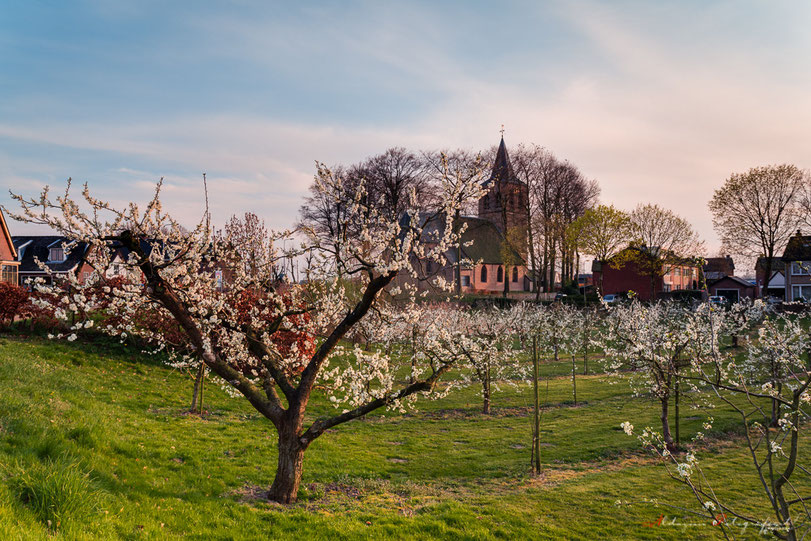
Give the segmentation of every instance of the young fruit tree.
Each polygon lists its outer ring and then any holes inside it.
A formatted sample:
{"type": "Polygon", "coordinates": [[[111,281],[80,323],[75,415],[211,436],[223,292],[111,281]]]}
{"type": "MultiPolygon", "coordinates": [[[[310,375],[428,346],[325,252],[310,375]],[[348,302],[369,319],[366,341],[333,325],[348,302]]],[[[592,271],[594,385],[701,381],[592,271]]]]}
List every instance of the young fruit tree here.
{"type": "MultiPolygon", "coordinates": [[[[764,315],[764,305],[760,302],[740,307],[734,315],[722,310],[706,310],[694,320],[702,327],[697,336],[708,346],[693,350],[688,373],[682,377],[694,383],[693,392],[705,394],[727,406],[740,419],[744,444],[755,482],[763,492],[765,508],[773,514],[771,520],[759,515],[762,511],[737,503],[738,493],[727,490],[704,470],[698,457],[701,448],[691,445],[682,460],[672,455],[660,433],[646,426],[640,437],[641,442],[665,459],[671,477],[689,488],[699,504],[698,514],[709,518],[727,540],[734,535],[732,524],[744,530],[751,524],[763,534],[771,533],[779,539],[797,540],[806,537],[811,529],[811,513],[808,506],[809,497],[804,491],[809,481],[809,470],[800,462],[802,437],[809,415],[811,375],[807,368],[809,341],[807,315],[764,315]],[[740,332],[743,325],[758,327],[756,335],[747,344],[743,353],[719,347],[731,332],[740,332]],[[779,402],[781,414],[777,428],[769,427],[773,401],[779,402]],[[783,382],[780,391],[774,384],[775,364],[783,382]]],[[[633,434],[633,425],[625,421],[622,426],[628,434],[633,434]]],[[[704,437],[700,431],[693,440],[697,444],[704,437]]],[[[712,418],[703,427],[710,429],[712,418]]]]}
{"type": "Polygon", "coordinates": [[[612,307],[603,327],[604,337],[603,342],[608,368],[616,374],[627,378],[636,395],[650,394],[659,401],[662,439],[668,453],[677,453],[678,447],[671,430],[670,407],[672,399],[678,416],[680,389],[684,369],[690,359],[700,352],[696,349],[718,347],[709,340],[705,340],[701,333],[707,330],[700,322],[700,315],[705,312],[712,314],[711,305],[704,303],[697,311],[678,303],[670,301],[647,305],[634,300],[629,306],[612,307]]]}
{"type": "Polygon", "coordinates": [[[467,366],[467,376],[482,386],[483,414],[490,414],[493,390],[499,390],[499,386],[505,384],[514,384],[525,379],[526,366],[519,361],[517,354],[511,343],[514,336],[514,328],[512,324],[511,311],[494,308],[481,310],[469,311],[457,310],[453,316],[446,319],[446,332],[453,336],[453,340],[446,344],[448,356],[458,356],[460,364],[467,366]]]}
{"type": "MultiPolygon", "coordinates": [[[[458,241],[449,223],[441,235],[425,233],[409,217],[417,214],[407,209],[398,219],[379,211],[361,182],[349,183],[319,164],[313,189],[323,200],[344,201],[338,231],[354,231],[339,242],[322,243],[317,231],[301,230],[294,240],[290,232],[271,232],[263,239],[225,232],[213,236],[208,215],[190,232],[162,209],[159,182],[154,196],[143,208],[133,203],[121,209],[92,196],[86,184],[79,199],[72,194],[70,180],[64,194],[53,198],[47,187],[37,199],[14,195],[22,210],[13,218],[47,226],[59,234],[91,244],[89,262],[98,270],[84,284],[72,276],[69,293],[49,300],[63,317],[69,307],[92,313],[101,303],[119,324],[105,326],[104,331],[122,338],[140,331],[130,323],[146,310],[156,310],[178,323],[196,355],[227,389],[242,397],[271,422],[277,435],[277,472],[267,497],[282,504],[296,502],[307,447],[327,430],[378,409],[403,407],[418,394],[429,395],[453,365],[454,359],[418,356],[417,377],[409,382],[398,379],[398,363],[384,352],[344,348],[341,339],[371,311],[383,314],[397,311],[407,320],[414,304],[402,304],[396,309],[385,305],[386,289],[401,272],[419,280],[414,261],[431,260],[440,265],[446,264],[445,254],[458,241]],[[113,288],[102,286],[111,263],[111,242],[126,246],[129,255],[123,266],[130,279],[113,288]],[[278,279],[280,261],[301,254],[309,263],[304,284],[288,283],[278,279]],[[322,388],[331,402],[348,407],[332,416],[315,418],[308,414],[308,403],[322,388]],[[296,246],[295,253],[283,253],[278,247],[284,241],[296,246]],[[281,333],[304,336],[304,340],[276,340],[281,333]],[[103,293],[85,294],[92,286],[103,293]]],[[[450,221],[462,190],[472,194],[482,178],[473,174],[466,183],[447,178],[438,211],[450,221]]],[[[410,209],[416,208],[416,194],[412,189],[408,198],[410,209]]],[[[145,338],[160,343],[162,337],[152,332],[145,338]]],[[[379,317],[382,325],[392,318],[379,317]]],[[[405,287],[413,296],[417,288],[405,287]]],[[[39,283],[41,291],[50,287],[39,283]]]]}

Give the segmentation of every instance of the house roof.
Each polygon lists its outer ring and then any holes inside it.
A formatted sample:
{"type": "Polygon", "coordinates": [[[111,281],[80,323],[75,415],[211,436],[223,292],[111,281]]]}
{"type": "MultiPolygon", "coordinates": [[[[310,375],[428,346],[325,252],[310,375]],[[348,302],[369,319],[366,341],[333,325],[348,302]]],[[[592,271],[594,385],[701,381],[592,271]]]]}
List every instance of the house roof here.
{"type": "Polygon", "coordinates": [[[84,258],[88,245],[82,241],[71,246],[72,241],[62,236],[13,236],[12,241],[18,252],[18,259],[20,263],[19,272],[38,273],[43,271],[36,262],[35,258],[44,263],[51,270],[55,272],[68,272],[75,269],[84,258]],[[65,260],[61,262],[49,262],[49,247],[61,241],[65,247],[65,260]]]}
{"type": "MultiPolygon", "coordinates": [[[[781,271],[785,269],[785,264],[782,258],[778,257],[773,257],[775,258],[771,258],[772,266],[772,271],[781,271]]],[[[757,270],[766,270],[766,261],[769,259],[765,257],[758,257],[756,261],[755,268],[757,270]]]]}
{"type": "Polygon", "coordinates": [[[708,286],[715,286],[725,281],[733,282],[740,287],[744,287],[751,288],[755,287],[753,284],[741,278],[734,276],[725,276],[721,278],[708,283],[708,286]]]}
{"type": "Polygon", "coordinates": [[[705,263],[703,267],[703,270],[708,279],[712,276],[710,275],[721,277],[717,275],[734,275],[734,268],[735,268],[733,260],[730,256],[723,257],[705,258],[705,263]]]}
{"type": "Polygon", "coordinates": [[[782,257],[783,262],[798,261],[807,261],[811,260],[811,236],[804,236],[799,229],[795,235],[790,238],[782,257]]]}

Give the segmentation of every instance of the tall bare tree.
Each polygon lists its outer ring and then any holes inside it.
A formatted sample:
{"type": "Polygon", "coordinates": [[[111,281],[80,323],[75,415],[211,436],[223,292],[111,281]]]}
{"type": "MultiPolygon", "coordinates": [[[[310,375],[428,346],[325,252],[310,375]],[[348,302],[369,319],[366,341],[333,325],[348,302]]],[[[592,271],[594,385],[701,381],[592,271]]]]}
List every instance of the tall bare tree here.
{"type": "Polygon", "coordinates": [[[794,165],[783,164],[752,168],[745,173],[731,175],[714,194],[708,205],[713,215],[713,224],[724,245],[734,253],[747,257],[765,256],[766,286],[771,278],[772,262],[776,252],[784,246],[801,219],[798,206],[801,202],[801,189],[809,176],[794,165]]]}
{"type": "Polygon", "coordinates": [[[637,250],[624,252],[627,259],[631,259],[639,266],[640,270],[650,278],[652,299],[655,297],[655,281],[657,277],[667,274],[676,266],[684,263],[686,259],[693,258],[704,251],[704,245],[690,223],[673,212],[654,204],[641,204],[629,215],[637,250]]]}
{"type": "Polygon", "coordinates": [[[431,189],[431,184],[427,174],[424,160],[418,155],[401,147],[395,147],[387,150],[381,154],[368,159],[359,167],[369,192],[369,204],[376,205],[377,210],[392,219],[397,219],[409,205],[409,201],[412,191],[416,192],[419,204],[425,207],[436,206],[438,195],[431,189]]]}
{"type": "Polygon", "coordinates": [[[540,296],[542,282],[544,290],[549,291],[554,285],[558,265],[563,279],[572,278],[574,274],[576,251],[567,243],[566,232],[567,226],[596,203],[600,191],[596,181],[588,179],[571,162],[558,160],[549,150],[535,144],[518,146],[512,153],[512,164],[518,178],[527,183],[529,195],[526,208],[528,218],[527,251],[536,281],[536,291],[540,296]]]}

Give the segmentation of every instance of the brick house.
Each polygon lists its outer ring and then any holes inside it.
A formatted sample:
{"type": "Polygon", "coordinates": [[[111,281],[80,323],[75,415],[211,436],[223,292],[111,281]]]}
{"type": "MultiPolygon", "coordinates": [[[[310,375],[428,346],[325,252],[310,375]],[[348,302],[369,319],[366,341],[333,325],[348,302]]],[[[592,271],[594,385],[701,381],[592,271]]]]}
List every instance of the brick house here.
{"type": "Polygon", "coordinates": [[[785,300],[789,302],[804,300],[811,300],[811,236],[804,236],[799,229],[796,234],[789,239],[782,258],[785,268],[785,300]]]}
{"type": "Polygon", "coordinates": [[[653,250],[642,247],[630,246],[606,262],[595,260],[592,265],[594,283],[601,289],[601,294],[625,294],[633,291],[640,300],[647,301],[663,297],[674,291],[687,290],[696,290],[698,287],[701,269],[697,263],[686,259],[673,263],[667,262],[653,250]],[[647,270],[651,268],[657,269],[654,275],[647,270]]]}
{"type": "Polygon", "coordinates": [[[703,275],[706,282],[709,282],[720,279],[727,276],[734,276],[734,272],[735,268],[733,259],[728,255],[723,257],[709,258],[705,258],[705,262],[702,268],[703,275]]]}
{"type": "Polygon", "coordinates": [[[2,211],[0,209],[0,282],[11,283],[16,285],[19,284],[19,263],[17,260],[17,251],[15,247],[2,211]]]}

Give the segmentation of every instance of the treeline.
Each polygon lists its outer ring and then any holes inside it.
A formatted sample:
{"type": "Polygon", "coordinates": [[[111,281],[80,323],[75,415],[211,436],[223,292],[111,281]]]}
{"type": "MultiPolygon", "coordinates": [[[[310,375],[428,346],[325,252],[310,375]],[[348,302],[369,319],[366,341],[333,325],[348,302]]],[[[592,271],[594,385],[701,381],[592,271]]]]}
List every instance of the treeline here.
{"type": "MultiPolygon", "coordinates": [[[[327,171],[331,182],[343,184],[345,188],[354,188],[363,183],[364,201],[338,200],[326,197],[313,185],[300,210],[300,224],[313,230],[332,251],[338,253],[348,237],[354,234],[353,225],[344,219],[352,204],[367,206],[388,219],[396,220],[405,210],[416,208],[427,212],[434,211],[442,197],[443,179],[456,178],[462,186],[467,180],[479,177],[483,181],[489,178],[497,151],[497,146],[479,153],[462,150],[442,150],[412,151],[398,146],[354,164],[326,167],[319,165],[320,172],[327,171]],[[411,193],[416,194],[416,201],[410,201],[411,193]]],[[[526,244],[514,247],[527,256],[527,264],[539,284],[538,293],[552,290],[558,278],[563,284],[575,280],[580,264],[580,252],[569,231],[572,223],[597,204],[600,192],[597,180],[587,178],[573,163],[557,157],[547,149],[535,144],[521,144],[509,151],[514,176],[526,184],[528,197],[519,199],[516,211],[526,214],[527,231],[522,231],[517,241],[509,235],[508,242],[526,244]]],[[[462,213],[476,216],[479,193],[459,193],[462,213]]],[[[336,190],[344,194],[360,193],[353,189],[336,190]]]]}

